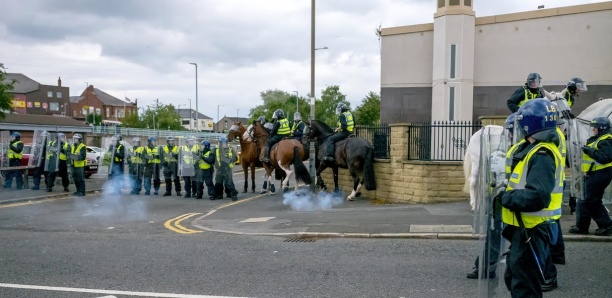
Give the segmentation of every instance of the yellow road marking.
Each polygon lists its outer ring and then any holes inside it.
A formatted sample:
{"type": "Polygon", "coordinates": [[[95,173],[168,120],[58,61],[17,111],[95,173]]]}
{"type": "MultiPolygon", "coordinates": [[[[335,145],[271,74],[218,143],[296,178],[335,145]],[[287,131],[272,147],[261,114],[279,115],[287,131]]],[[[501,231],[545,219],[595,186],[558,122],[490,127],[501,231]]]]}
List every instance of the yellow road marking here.
{"type": "Polygon", "coordinates": [[[175,232],[182,234],[187,234],[200,233],[204,231],[188,229],[179,224],[184,220],[190,217],[201,214],[202,213],[187,213],[189,214],[184,214],[169,220],[164,223],[164,226],[168,229],[175,232]],[[174,226],[172,226],[173,221],[174,222],[174,226]]]}
{"type": "Polygon", "coordinates": [[[6,208],[23,206],[37,204],[54,201],[58,199],[43,199],[45,200],[40,200],[25,202],[16,203],[10,204],[6,204],[0,205],[0,209],[2,208],[6,208]]]}

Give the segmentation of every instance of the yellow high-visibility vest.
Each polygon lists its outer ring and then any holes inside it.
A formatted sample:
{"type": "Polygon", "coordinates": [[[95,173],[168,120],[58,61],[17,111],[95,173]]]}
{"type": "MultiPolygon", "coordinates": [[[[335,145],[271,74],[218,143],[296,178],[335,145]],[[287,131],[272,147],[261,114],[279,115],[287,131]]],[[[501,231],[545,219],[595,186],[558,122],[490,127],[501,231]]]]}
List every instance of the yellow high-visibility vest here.
{"type": "MultiPolygon", "coordinates": [[[[85,144],[81,143],[77,146],[78,147],[72,146],[71,154],[73,155],[76,154],[80,154],[81,150],[82,149],[86,147],[85,144]]],[[[73,163],[74,167],[84,167],[86,163],[86,160],[80,161],[74,161],[73,159],[73,163]]]]}
{"type": "MultiPolygon", "coordinates": [[[[352,113],[349,111],[345,112],[342,114],[345,115],[346,120],[347,124],[347,131],[352,132],[354,129],[354,122],[352,113]]],[[[340,130],[341,128],[341,124],[339,120],[338,119],[337,125],[340,130]]]]}
{"type": "MultiPolygon", "coordinates": [[[[600,170],[612,166],[612,163],[601,164],[585,153],[583,153],[582,158],[582,172],[586,173],[587,172],[600,170]]],[[[604,134],[591,143],[587,144],[586,146],[593,148],[598,151],[598,143],[603,140],[612,139],[612,134],[606,133],[608,134],[604,134]]]]}
{"type": "Polygon", "coordinates": [[[278,121],[280,126],[277,132],[277,135],[289,135],[290,133],[290,129],[288,120],[285,118],[283,119],[279,119],[278,121]]]}
{"type": "MultiPolygon", "coordinates": [[[[219,148],[216,148],[216,158],[218,166],[221,166],[219,150],[219,148]]],[[[228,156],[231,161],[233,155],[232,154],[232,150],[228,148],[228,156]]],[[[234,164],[233,162],[230,162],[229,165],[230,168],[233,168],[234,164]]]]}
{"type": "Polygon", "coordinates": [[[59,159],[61,160],[65,160],[63,161],[67,160],[67,157],[65,153],[63,153],[67,151],[65,150],[68,150],[68,146],[69,146],[68,142],[64,142],[64,146],[63,144],[62,148],[64,152],[60,151],[60,154],[59,159]]]}
{"type": "MultiPolygon", "coordinates": [[[[206,170],[211,168],[211,165],[207,163],[203,160],[201,160],[200,163],[200,169],[206,170]]],[[[204,158],[208,158],[211,152],[212,151],[209,151],[204,154],[204,158]]]]}
{"type": "Polygon", "coordinates": [[[532,93],[530,89],[525,86],[523,86],[524,92],[524,98],[520,103],[519,101],[518,107],[520,107],[528,101],[532,99],[533,99],[537,98],[538,94],[536,93],[532,93]]]}
{"type": "Polygon", "coordinates": [[[164,153],[164,158],[166,162],[176,162],[178,161],[174,158],[174,154],[179,154],[178,153],[178,146],[174,146],[172,150],[170,151],[169,147],[167,145],[163,147],[164,153]],[[169,154],[171,151],[173,154],[169,154]]]}
{"type": "Polygon", "coordinates": [[[142,164],[143,162],[142,158],[142,154],[144,150],[144,147],[140,146],[138,147],[131,147],[129,151],[133,154],[130,154],[130,162],[134,164],[142,164]]]}
{"type": "MultiPolygon", "coordinates": [[[[10,145],[9,147],[8,154],[8,158],[11,159],[22,159],[22,151],[21,153],[17,153],[10,148],[10,145]]],[[[16,147],[18,144],[22,144],[22,142],[21,141],[18,141],[12,144],[16,147]]]]}
{"type": "Polygon", "coordinates": [[[146,154],[150,157],[147,159],[147,163],[151,163],[160,164],[161,162],[159,155],[159,149],[156,145],[154,148],[146,147],[146,154]]]}

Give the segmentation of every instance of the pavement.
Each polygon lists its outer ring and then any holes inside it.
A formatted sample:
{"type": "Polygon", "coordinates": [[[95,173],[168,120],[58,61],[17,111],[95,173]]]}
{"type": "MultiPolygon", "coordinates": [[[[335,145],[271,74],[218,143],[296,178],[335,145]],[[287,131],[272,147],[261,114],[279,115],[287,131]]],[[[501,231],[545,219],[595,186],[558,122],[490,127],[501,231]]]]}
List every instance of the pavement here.
{"type": "MultiPolygon", "coordinates": [[[[330,194],[311,196],[303,186],[298,192],[278,193],[274,195],[247,194],[239,193],[239,201],[233,202],[229,200],[215,201],[215,206],[189,222],[192,226],[205,231],[245,235],[263,235],[299,238],[349,237],[356,238],[413,238],[436,239],[478,239],[473,235],[474,217],[467,200],[458,202],[429,204],[391,204],[359,197],[354,201],[348,202],[343,200],[343,196],[334,196],[330,194]]],[[[43,190],[12,190],[0,189],[0,204],[15,204],[32,201],[72,196],[74,185],[70,186],[71,191],[66,193],[60,185],[50,193],[43,190]]],[[[569,208],[564,205],[561,225],[565,241],[587,241],[612,242],[612,236],[594,236],[595,222],[591,226],[590,235],[573,235],[568,233],[569,227],[575,223],[575,217],[569,213],[569,208]]],[[[94,177],[86,180],[88,197],[100,192],[106,179],[102,177],[94,177]]],[[[607,205],[608,209],[612,211],[612,205],[607,205]]],[[[128,197],[126,189],[123,194],[128,197]]]]}

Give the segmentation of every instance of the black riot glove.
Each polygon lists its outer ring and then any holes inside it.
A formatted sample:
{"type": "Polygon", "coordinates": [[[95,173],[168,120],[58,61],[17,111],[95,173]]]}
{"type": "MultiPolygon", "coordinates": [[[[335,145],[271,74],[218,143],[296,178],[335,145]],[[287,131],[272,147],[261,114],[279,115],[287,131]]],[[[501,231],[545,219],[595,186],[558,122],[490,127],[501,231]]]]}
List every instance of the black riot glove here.
{"type": "Polygon", "coordinates": [[[585,146],[582,147],[582,151],[586,154],[590,156],[592,156],[595,150],[594,148],[590,147],[585,145],[585,146]]]}

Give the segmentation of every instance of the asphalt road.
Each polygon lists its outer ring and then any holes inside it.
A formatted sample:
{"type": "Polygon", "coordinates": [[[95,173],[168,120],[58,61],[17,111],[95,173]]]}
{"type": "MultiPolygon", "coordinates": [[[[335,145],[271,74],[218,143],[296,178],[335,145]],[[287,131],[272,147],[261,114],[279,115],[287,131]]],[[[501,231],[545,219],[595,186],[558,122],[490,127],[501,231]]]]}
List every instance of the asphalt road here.
{"type": "MultiPolygon", "coordinates": [[[[287,238],[277,237],[234,235],[201,231],[187,225],[185,221],[232,202],[226,199],[218,201],[187,199],[177,197],[111,196],[96,195],[83,198],[72,197],[31,202],[27,204],[0,206],[0,297],[197,297],[192,295],[209,295],[239,297],[476,297],[478,282],[464,278],[472,265],[478,246],[477,241],[461,240],[389,239],[318,239],[313,242],[286,242],[287,238]]],[[[568,265],[558,267],[560,288],[544,297],[608,297],[612,291],[612,261],[609,257],[610,243],[586,242],[569,242],[566,249],[568,265]]],[[[240,194],[240,202],[255,194],[240,194]]],[[[505,291],[501,297],[510,297],[505,291]]],[[[222,217],[223,211],[214,215],[222,217]]],[[[263,173],[258,172],[259,182],[263,173]]]]}

